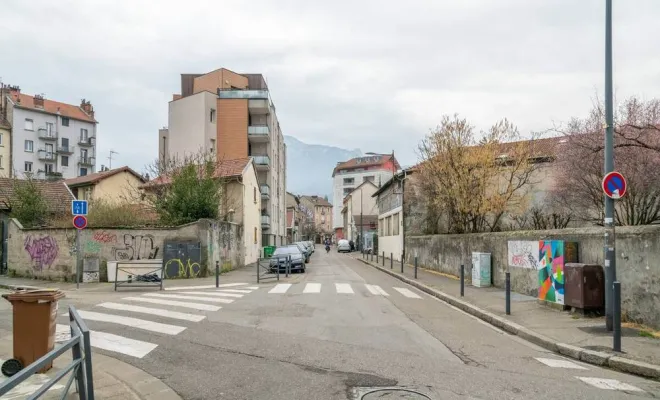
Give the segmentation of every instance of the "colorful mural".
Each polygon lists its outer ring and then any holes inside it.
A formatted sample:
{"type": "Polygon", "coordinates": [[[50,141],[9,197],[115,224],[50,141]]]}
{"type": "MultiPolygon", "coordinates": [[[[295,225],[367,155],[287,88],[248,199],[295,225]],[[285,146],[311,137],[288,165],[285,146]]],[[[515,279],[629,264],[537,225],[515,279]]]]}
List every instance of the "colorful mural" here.
{"type": "Polygon", "coordinates": [[[538,266],[539,286],[539,299],[560,304],[564,304],[564,289],[565,285],[564,268],[564,242],[559,240],[541,240],[539,243],[539,262],[538,266]]]}

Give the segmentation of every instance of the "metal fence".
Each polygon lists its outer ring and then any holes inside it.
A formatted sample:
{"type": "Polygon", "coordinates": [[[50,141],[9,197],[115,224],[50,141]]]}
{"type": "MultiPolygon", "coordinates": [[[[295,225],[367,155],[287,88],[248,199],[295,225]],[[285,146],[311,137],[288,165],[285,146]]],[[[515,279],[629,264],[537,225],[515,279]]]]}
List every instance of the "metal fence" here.
{"type": "Polygon", "coordinates": [[[257,283],[266,280],[275,279],[279,282],[280,274],[280,270],[283,268],[287,278],[291,272],[291,256],[274,256],[270,258],[260,258],[257,262],[257,283]]]}
{"type": "Polygon", "coordinates": [[[163,280],[165,273],[165,263],[155,266],[152,264],[132,264],[124,266],[118,262],[115,272],[114,290],[117,291],[117,288],[125,286],[134,287],[157,287],[161,290],[163,290],[163,280]]]}
{"type": "Polygon", "coordinates": [[[60,399],[64,400],[68,396],[71,385],[75,379],[78,396],[82,400],[94,400],[94,395],[90,338],[90,332],[85,323],[74,307],[70,305],[69,312],[71,338],[60,346],[54,349],[48,353],[0,384],[0,398],[26,380],[67,351],[72,350],[72,361],[59,371],[36,391],[26,398],[30,400],[37,399],[44,395],[57,383],[70,373],[67,383],[61,393],[60,399]]]}

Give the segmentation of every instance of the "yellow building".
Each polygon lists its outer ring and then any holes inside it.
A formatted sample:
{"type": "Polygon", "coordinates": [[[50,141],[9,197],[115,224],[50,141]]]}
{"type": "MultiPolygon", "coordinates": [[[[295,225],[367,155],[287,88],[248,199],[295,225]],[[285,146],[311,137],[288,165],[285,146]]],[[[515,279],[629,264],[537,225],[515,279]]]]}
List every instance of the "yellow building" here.
{"type": "Polygon", "coordinates": [[[127,166],[113,169],[65,180],[65,182],[75,197],[79,200],[90,200],[103,201],[109,204],[130,204],[139,202],[139,191],[138,187],[146,182],[145,178],[127,166]]]}
{"type": "Polygon", "coordinates": [[[11,177],[12,175],[11,166],[11,126],[7,120],[0,114],[0,177],[11,177]]]}

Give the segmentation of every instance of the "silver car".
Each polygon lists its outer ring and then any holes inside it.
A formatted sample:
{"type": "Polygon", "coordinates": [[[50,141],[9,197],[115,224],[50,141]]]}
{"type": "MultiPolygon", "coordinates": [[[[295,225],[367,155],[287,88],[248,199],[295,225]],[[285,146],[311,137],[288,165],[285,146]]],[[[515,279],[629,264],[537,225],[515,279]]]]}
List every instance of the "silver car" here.
{"type": "Polygon", "coordinates": [[[337,251],[340,252],[350,252],[351,250],[350,244],[348,240],[344,239],[340,239],[337,245],[337,251]]]}

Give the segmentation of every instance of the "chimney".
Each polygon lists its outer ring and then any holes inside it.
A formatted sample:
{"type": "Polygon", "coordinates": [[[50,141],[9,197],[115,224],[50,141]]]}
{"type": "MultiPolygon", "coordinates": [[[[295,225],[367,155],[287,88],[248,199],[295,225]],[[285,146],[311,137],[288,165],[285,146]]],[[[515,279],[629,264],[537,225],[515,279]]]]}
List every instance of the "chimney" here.
{"type": "Polygon", "coordinates": [[[90,101],[85,101],[87,100],[83,99],[82,98],[80,108],[87,114],[92,118],[94,118],[94,112],[93,107],[90,101]]]}
{"type": "Polygon", "coordinates": [[[43,109],[44,107],[44,99],[43,95],[34,95],[33,99],[34,105],[36,108],[40,108],[43,109]]]}

